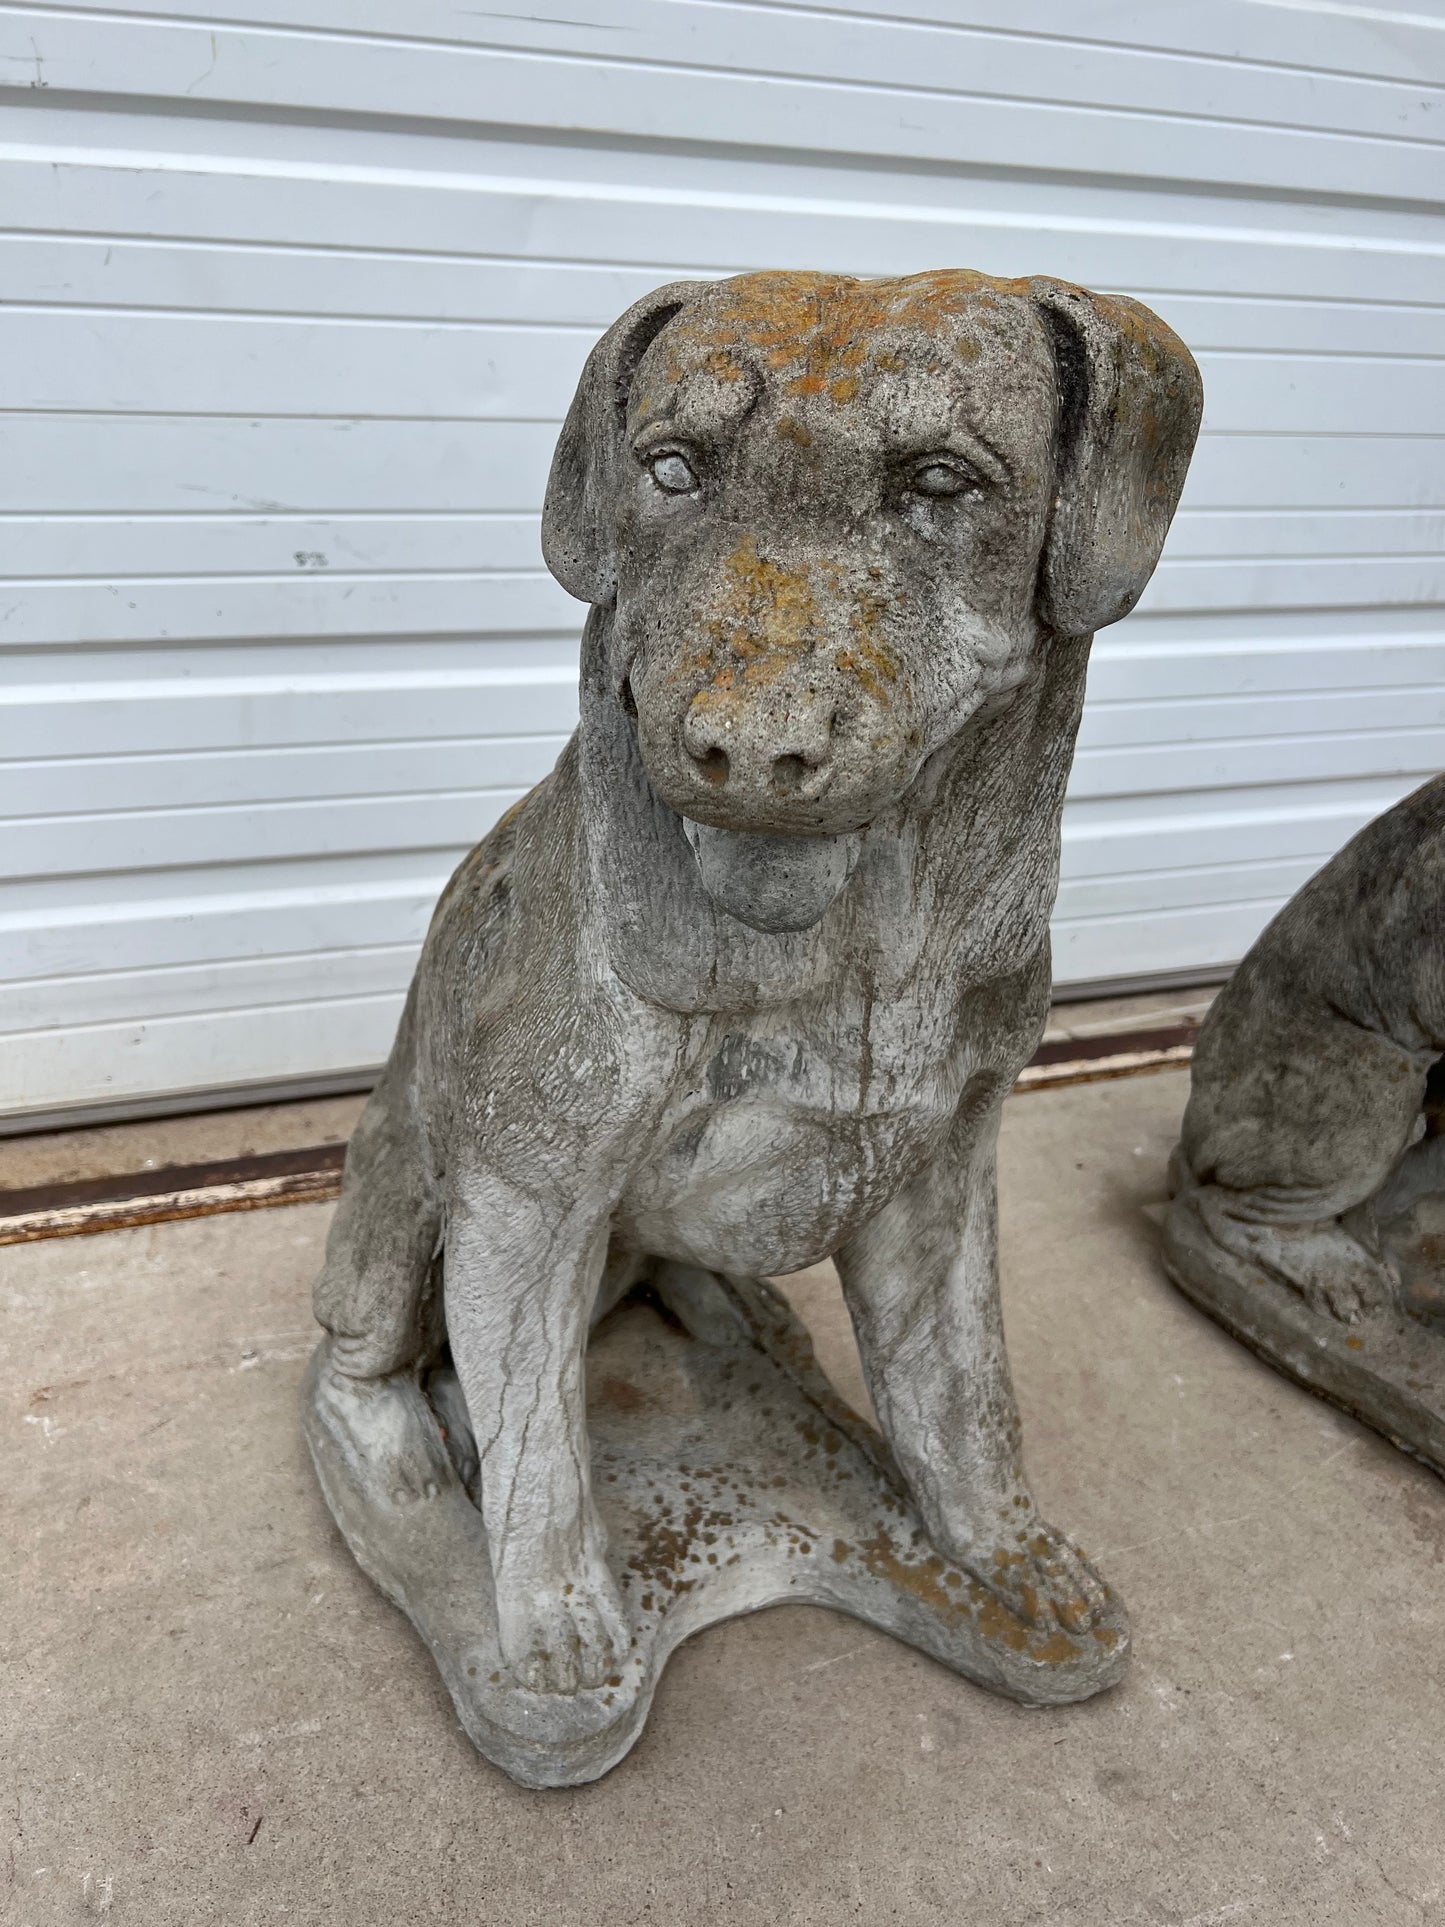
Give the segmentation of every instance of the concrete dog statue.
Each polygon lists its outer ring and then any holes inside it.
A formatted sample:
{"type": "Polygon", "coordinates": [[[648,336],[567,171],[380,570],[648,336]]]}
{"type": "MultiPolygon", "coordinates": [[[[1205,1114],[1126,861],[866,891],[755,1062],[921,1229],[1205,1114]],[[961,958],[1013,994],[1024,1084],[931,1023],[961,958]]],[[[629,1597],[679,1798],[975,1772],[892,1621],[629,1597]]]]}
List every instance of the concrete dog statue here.
{"type": "Polygon", "coordinates": [[[1365,828],[1306,884],[1264,931],[1212,1007],[1196,1045],[1190,1098],[1172,1174],[1176,1194],[1165,1225],[1164,1261],[1181,1289],[1271,1362],[1370,1423],[1445,1474],[1445,946],[1445,777],[1435,777],[1365,828]]]}
{"type": "MultiPolygon", "coordinates": [[[[423,1628],[477,1744],[533,1784],[590,1776],[599,1766],[525,1758],[570,1744],[572,1707],[639,1695],[636,1627],[603,1531],[586,1414],[588,1329],[640,1283],[701,1338],[735,1320],[745,1282],[836,1258],[895,1477],[949,1575],[1016,1646],[1100,1632],[1068,1697],[1109,1683],[1126,1642],[1106,1587],[1036,1508],[1026,1480],[999,1310],[994,1155],[1001,1102],[1037,1043],[1047,1009],[1060,818],[1093,631],[1129,612],[1153,571],[1182,486],[1201,411],[1199,375],[1183,343],[1142,306],[1057,283],[947,270],[888,282],[780,272],[665,286],[630,308],[592,352],[557,447],[542,524],[549,568],[591,610],[582,644],[581,724],[555,769],[464,861],[438,905],[390,1061],[354,1138],[315,1307],[327,1334],[308,1387],[308,1432],[328,1499],[360,1560],[423,1628]],[[439,1571],[466,1532],[482,1600],[439,1571]],[[446,1346],[456,1375],[431,1395],[426,1376],[446,1346]],[[428,1505],[453,1521],[427,1538],[428,1505]]],[[[915,1569],[908,1611],[937,1583],[915,1569]]]]}

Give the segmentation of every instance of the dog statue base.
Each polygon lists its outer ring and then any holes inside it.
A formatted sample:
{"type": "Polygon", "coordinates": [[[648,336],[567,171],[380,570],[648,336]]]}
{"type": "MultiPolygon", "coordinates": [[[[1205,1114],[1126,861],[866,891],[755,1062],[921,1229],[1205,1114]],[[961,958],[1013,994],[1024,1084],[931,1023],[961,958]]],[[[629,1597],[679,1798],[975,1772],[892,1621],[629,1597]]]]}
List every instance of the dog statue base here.
{"type": "MultiPolygon", "coordinates": [[[[757,1281],[733,1277],[698,1301],[684,1325],[644,1287],[599,1324],[588,1351],[588,1416],[593,1488],[633,1639],[630,1656],[603,1687],[569,1694],[534,1693],[509,1683],[496,1643],[485,1529],[473,1497],[476,1456],[460,1388],[449,1364],[382,1389],[389,1424],[414,1428],[412,1459],[430,1473],[407,1493],[379,1489],[355,1424],[342,1424],[324,1393],[327,1345],[320,1347],[305,1384],[305,1432],[325,1497],[353,1555],[381,1590],[406,1613],[434,1655],[466,1732],[481,1753],[524,1786],[559,1787],[594,1781],[619,1762],[639,1737],[666,1658],[690,1634],[728,1617],[787,1602],[833,1607],[893,1634],[970,1680],[1029,1706],[1078,1702],[1116,1683],[1128,1663],[1129,1623],[1117,1598],[1082,1636],[1025,1624],[973,1577],[934,1554],[875,1433],[838,1396],[815,1363],[808,1334],[775,1291],[757,1281]]],[[[397,1463],[393,1431],[386,1462],[397,1463]]]]}

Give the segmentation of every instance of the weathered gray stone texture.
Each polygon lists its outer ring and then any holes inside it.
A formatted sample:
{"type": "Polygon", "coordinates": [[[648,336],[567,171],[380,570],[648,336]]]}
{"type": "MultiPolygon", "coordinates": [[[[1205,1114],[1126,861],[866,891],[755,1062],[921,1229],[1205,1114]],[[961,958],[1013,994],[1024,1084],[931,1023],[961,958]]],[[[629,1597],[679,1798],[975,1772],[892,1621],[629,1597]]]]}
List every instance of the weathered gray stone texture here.
{"type": "MultiPolygon", "coordinates": [[[[631,1291],[646,1287],[699,1347],[751,1346],[821,1398],[785,1339],[768,1351],[765,1276],[837,1259],[883,1436],[858,1446],[883,1478],[864,1545],[840,1532],[828,1596],[1022,1698],[1081,1697],[1116,1678],[1128,1642],[1119,1605],[1064,1535],[1038,1514],[1025,1474],[998,1304],[994,1148],[1001,1103],[1046,1020],[1060,818],[1093,631],[1129,612],[1157,562],[1198,428],[1201,386],[1188,350],[1147,309],[1060,283],[948,271],[889,282],[777,273],[663,287],[624,314],[593,351],[559,442],[543,520],[548,565],[591,610],[583,640],[582,723],[556,768],[465,860],[440,902],[387,1071],[358,1131],[315,1305],[328,1334],[308,1391],[308,1434],[329,1501],[360,1560],[424,1631],[476,1742],[517,1776],[538,1784],[594,1776],[630,1745],[669,1644],[643,1625],[641,1580],[603,1530],[584,1361],[590,1330],[631,1291]]],[[[715,1601],[702,1618],[767,1601],[709,1578],[703,1514],[679,1533],[672,1578],[715,1601]]],[[[650,1499],[681,1501],[688,1467],[642,1454],[621,1472],[624,1540],[650,1499]]],[[[765,1551],[724,1542],[725,1557],[762,1572],[765,1551]]]]}
{"type": "Polygon", "coordinates": [[[1368,826],[1307,884],[1265,930],[1209,1013],[1194,1054],[1192,1090],[1173,1173],[1177,1194],[1166,1225],[1165,1260],[1178,1284],[1255,1349],[1445,1472],[1445,868],[1445,777],[1436,777],[1368,826]]]}

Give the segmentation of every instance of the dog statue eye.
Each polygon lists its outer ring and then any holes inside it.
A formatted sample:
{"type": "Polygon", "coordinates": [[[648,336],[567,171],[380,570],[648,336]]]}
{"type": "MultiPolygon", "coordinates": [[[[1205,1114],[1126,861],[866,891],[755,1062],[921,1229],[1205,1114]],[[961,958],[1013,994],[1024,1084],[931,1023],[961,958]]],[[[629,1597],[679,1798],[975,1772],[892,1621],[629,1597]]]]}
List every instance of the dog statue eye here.
{"type": "Polygon", "coordinates": [[[690,492],[697,487],[697,477],[686,459],[676,451],[665,451],[653,457],[648,464],[651,477],[661,489],[670,494],[680,494],[690,492]]]}
{"type": "Polygon", "coordinates": [[[954,497],[970,491],[976,484],[975,478],[967,471],[951,463],[931,462],[913,471],[908,482],[910,492],[932,498],[954,497]]]}

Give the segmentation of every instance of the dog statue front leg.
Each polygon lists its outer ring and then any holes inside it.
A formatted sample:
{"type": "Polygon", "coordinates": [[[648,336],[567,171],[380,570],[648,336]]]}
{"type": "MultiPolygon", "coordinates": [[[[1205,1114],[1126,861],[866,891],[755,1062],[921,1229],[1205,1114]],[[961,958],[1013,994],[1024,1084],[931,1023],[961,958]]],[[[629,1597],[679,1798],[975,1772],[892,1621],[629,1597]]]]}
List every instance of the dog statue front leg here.
{"type": "Polygon", "coordinates": [[[609,1210],[594,1203],[549,1204],[486,1173],[472,1175],[455,1189],[445,1248],[445,1301],[449,1340],[478,1450],[480,1500],[491,1562],[501,1654],[517,1683],[534,1691],[564,1694],[601,1684],[617,1671],[630,1643],[617,1591],[605,1559],[605,1536],[591,1497],[583,1363],[590,1315],[606,1258],[609,1210]]]}
{"type": "Polygon", "coordinates": [[[1068,1540],[1039,1516],[1023,1467],[1020,1424],[1005,1347],[998,1280],[995,1152],[1002,1096],[985,1109],[961,1114],[941,1156],[838,1253],[837,1261],[877,1415],[936,1550],[971,1572],[1024,1620],[1082,1633],[1106,1606],[1107,1592],[1068,1540]]]}

